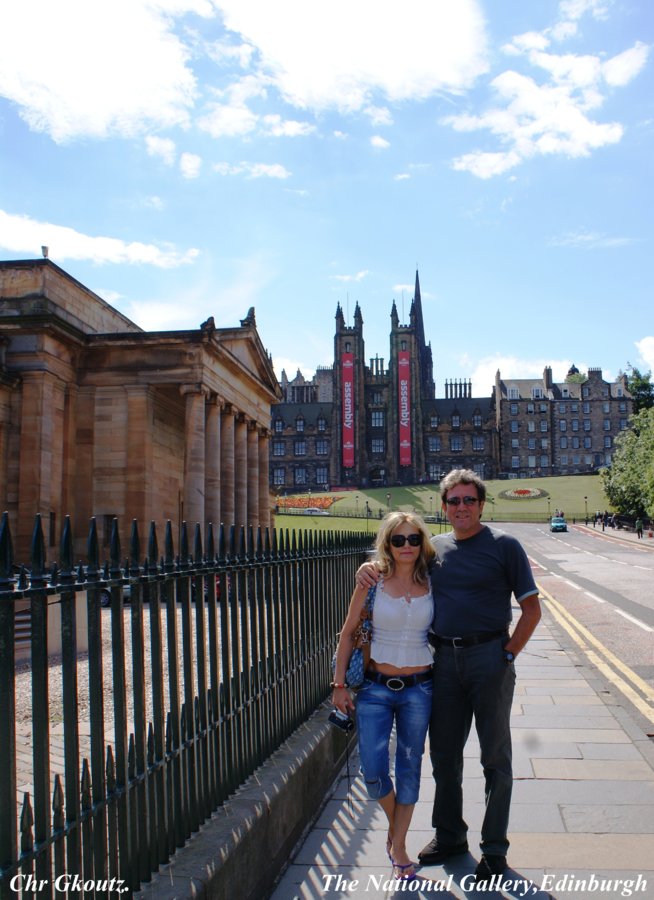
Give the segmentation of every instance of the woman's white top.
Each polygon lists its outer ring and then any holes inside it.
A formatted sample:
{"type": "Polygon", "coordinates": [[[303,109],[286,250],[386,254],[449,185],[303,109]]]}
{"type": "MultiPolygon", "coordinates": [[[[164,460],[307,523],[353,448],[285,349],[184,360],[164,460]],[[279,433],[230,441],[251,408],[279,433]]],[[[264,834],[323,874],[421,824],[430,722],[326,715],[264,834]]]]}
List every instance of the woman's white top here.
{"type": "Polygon", "coordinates": [[[377,587],[373,610],[373,628],[371,647],[371,658],[378,663],[387,663],[400,669],[433,664],[433,658],[427,637],[434,615],[432,592],[430,583],[426,594],[408,600],[404,597],[392,597],[384,589],[383,580],[379,580],[377,587]]]}

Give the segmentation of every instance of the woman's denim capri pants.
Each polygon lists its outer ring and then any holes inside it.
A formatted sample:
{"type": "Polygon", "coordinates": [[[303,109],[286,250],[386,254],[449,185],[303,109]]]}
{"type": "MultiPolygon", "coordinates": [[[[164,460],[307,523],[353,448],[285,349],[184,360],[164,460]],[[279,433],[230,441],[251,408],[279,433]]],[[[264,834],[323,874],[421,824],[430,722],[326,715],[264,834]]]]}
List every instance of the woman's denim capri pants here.
{"type": "Polygon", "coordinates": [[[393,724],[396,728],[395,779],[396,802],[408,805],[415,804],[418,799],[422,759],[432,706],[433,681],[430,679],[397,691],[366,678],[357,694],[356,713],[361,771],[369,798],[377,800],[383,798],[393,790],[393,783],[390,776],[390,762],[389,745],[393,724]]]}

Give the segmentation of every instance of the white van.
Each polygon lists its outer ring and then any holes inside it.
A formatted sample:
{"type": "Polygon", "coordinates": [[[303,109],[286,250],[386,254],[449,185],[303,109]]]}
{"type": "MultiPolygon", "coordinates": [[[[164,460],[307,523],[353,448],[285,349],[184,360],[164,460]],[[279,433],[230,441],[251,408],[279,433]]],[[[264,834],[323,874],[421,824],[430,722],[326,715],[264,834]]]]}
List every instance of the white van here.
{"type": "Polygon", "coordinates": [[[318,508],[312,507],[308,507],[303,511],[308,515],[329,515],[328,511],[318,508]]]}

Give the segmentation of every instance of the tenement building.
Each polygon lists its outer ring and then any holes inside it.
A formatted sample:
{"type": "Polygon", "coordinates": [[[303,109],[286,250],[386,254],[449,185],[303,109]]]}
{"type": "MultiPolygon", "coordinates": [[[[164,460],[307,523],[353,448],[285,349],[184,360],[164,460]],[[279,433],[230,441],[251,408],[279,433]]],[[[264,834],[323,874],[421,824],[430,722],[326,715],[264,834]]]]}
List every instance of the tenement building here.
{"type": "Polygon", "coordinates": [[[95,516],[101,541],[108,544],[112,520],[117,516],[125,548],[133,518],[147,528],[152,520],[160,529],[169,519],[177,537],[181,522],[211,524],[267,526],[272,524],[268,477],[271,406],[282,398],[269,356],[257,332],[253,308],[237,327],[217,328],[211,318],[194,330],[147,333],[48,259],[0,263],[0,509],[8,510],[16,558],[26,561],[36,514],[41,516],[49,559],[56,555],[64,516],[71,515],[77,558],[84,558],[90,518],[95,516]]]}
{"type": "Polygon", "coordinates": [[[347,325],[339,303],[336,312],[333,365],[320,367],[309,381],[299,371],[291,381],[285,372],[281,376],[283,401],[273,405],[270,469],[271,485],[276,492],[322,489],[339,486],[385,486],[436,481],[453,467],[469,467],[485,478],[538,476],[592,472],[610,463],[616,435],[626,427],[633,407],[624,374],[615,382],[603,381],[601,369],[590,369],[585,378],[573,366],[564,383],[553,383],[551,367],[546,367],[541,379],[502,379],[499,371],[487,397],[473,397],[470,381],[449,379],[444,383],[444,397],[436,397],[431,346],[425,336],[418,272],[407,325],[400,323],[395,301],[390,310],[390,345],[388,361],[378,356],[365,359],[362,311],[357,303],[351,326],[347,325]]]}

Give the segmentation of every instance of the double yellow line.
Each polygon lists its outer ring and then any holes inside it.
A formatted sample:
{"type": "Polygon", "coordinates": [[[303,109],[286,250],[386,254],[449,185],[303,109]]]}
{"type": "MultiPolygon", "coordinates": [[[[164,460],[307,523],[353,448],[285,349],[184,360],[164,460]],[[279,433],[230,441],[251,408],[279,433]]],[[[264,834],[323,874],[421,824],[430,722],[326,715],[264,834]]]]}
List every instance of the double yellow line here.
{"type": "Polygon", "coordinates": [[[607,678],[648,720],[654,724],[654,689],[627,666],[609,650],[586,628],[576,619],[548,592],[538,585],[539,593],[544,599],[549,610],[556,620],[566,631],[584,653],[591,664],[607,678]]]}

